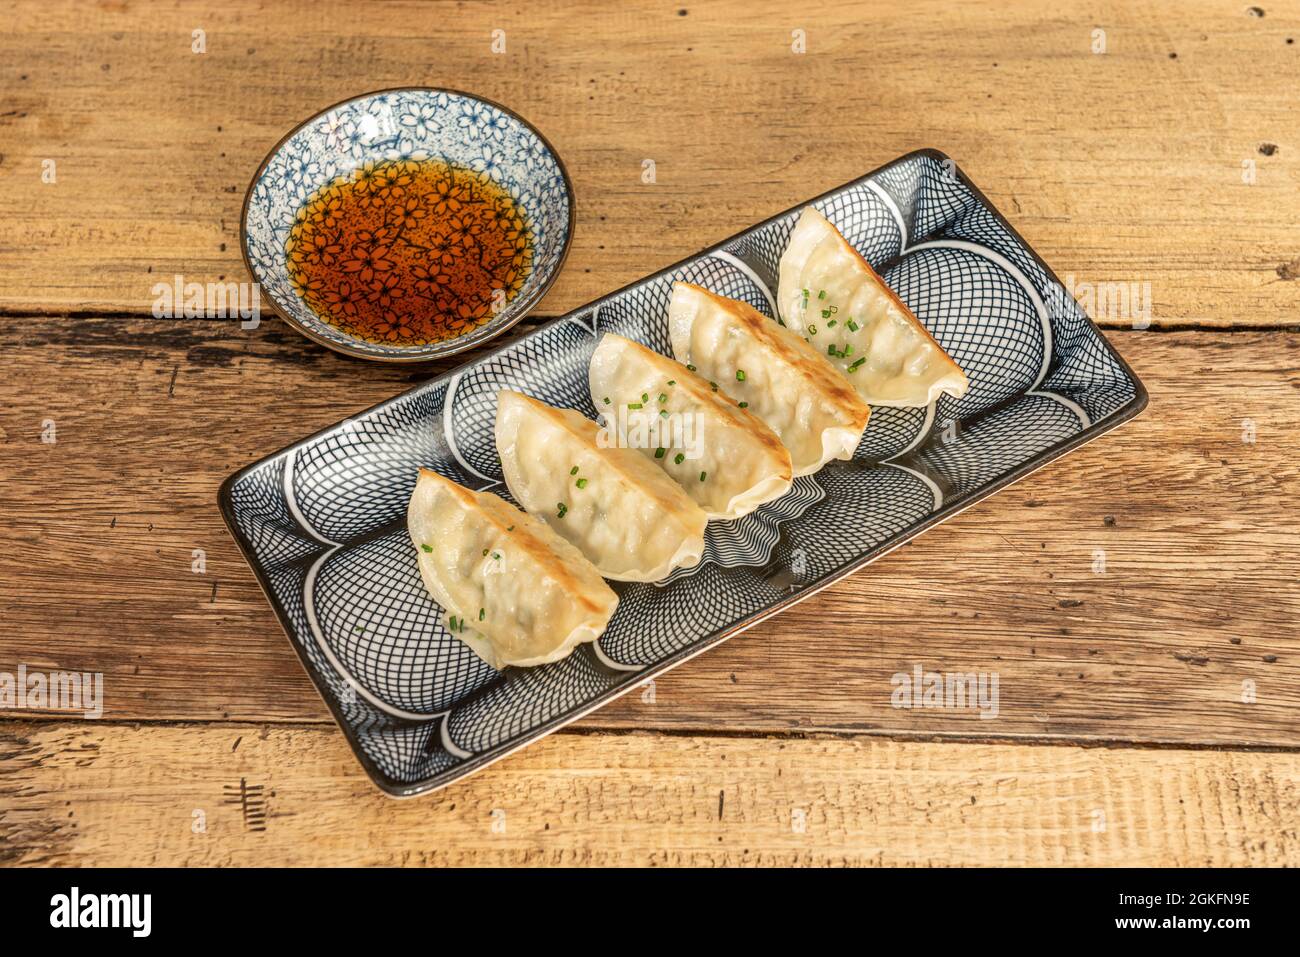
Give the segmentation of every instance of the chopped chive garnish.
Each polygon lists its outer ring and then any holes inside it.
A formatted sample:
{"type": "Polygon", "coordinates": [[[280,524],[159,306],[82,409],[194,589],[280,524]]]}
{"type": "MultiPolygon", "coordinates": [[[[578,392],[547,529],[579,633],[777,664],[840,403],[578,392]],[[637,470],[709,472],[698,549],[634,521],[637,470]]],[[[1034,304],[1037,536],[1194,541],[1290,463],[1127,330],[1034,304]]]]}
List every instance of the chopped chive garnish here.
{"type": "Polygon", "coordinates": [[[448,622],[451,630],[457,630],[457,620],[456,616],[449,616],[448,622]]]}
{"type": "Polygon", "coordinates": [[[826,290],[820,290],[818,294],[818,299],[823,301],[826,297],[826,290]]]}
{"type": "Polygon", "coordinates": [[[482,550],[482,554],[485,558],[489,553],[489,549],[486,548],[482,550]]]}
{"type": "Polygon", "coordinates": [[[604,397],[603,402],[607,405],[611,404],[611,399],[608,397],[604,397]]]}
{"type": "Polygon", "coordinates": [[[684,453],[678,453],[674,459],[675,464],[679,465],[683,463],[685,459],[684,453]]]}
{"type": "Polygon", "coordinates": [[[808,299],[810,293],[808,289],[804,288],[802,291],[802,296],[805,300],[808,299]]]}
{"type": "Polygon", "coordinates": [[[749,403],[745,401],[738,402],[738,407],[743,409],[748,407],[749,403]]]}
{"type": "Polygon", "coordinates": [[[575,483],[577,488],[582,489],[586,487],[588,483],[588,478],[579,478],[575,483]]]}
{"type": "Polygon", "coordinates": [[[821,311],[821,314],[824,319],[828,319],[832,314],[831,309],[825,309],[821,311]]]}
{"type": "Polygon", "coordinates": [[[848,327],[852,331],[857,331],[861,327],[850,317],[846,323],[848,327]]]}
{"type": "Polygon", "coordinates": [[[500,553],[498,552],[493,552],[492,554],[492,558],[499,561],[501,557],[500,553]]]}
{"type": "Polygon", "coordinates": [[[662,404],[667,402],[668,398],[667,393],[660,393],[658,397],[658,401],[662,404]]]}
{"type": "Polygon", "coordinates": [[[669,412],[666,410],[662,410],[659,412],[659,416],[664,419],[669,418],[669,412]]]}
{"type": "Polygon", "coordinates": [[[676,382],[675,380],[668,380],[667,385],[670,386],[675,386],[676,382]]]}
{"type": "Polygon", "coordinates": [[[709,383],[713,392],[718,392],[718,387],[716,382],[710,381],[709,383]]]}
{"type": "Polygon", "coordinates": [[[563,518],[567,512],[568,508],[566,504],[560,501],[557,505],[557,518],[563,518]]]}
{"type": "Polygon", "coordinates": [[[855,361],[849,366],[847,371],[851,372],[855,371],[866,362],[866,357],[861,357],[855,361]]]}
{"type": "Polygon", "coordinates": [[[699,479],[700,482],[704,482],[707,476],[707,472],[703,470],[700,474],[699,479]]]}
{"type": "Polygon", "coordinates": [[[687,366],[686,366],[688,370],[693,372],[697,371],[697,368],[692,364],[687,364],[687,366]]]}
{"type": "Polygon", "coordinates": [[[808,329],[811,335],[817,335],[817,327],[814,325],[808,325],[808,329]]]}
{"type": "Polygon", "coordinates": [[[434,551],[430,545],[422,543],[420,547],[424,552],[428,553],[432,553],[434,551]]]}
{"type": "Polygon", "coordinates": [[[742,382],[746,380],[746,373],[742,370],[736,370],[736,379],[742,382]]]}
{"type": "Polygon", "coordinates": [[[629,403],[627,407],[630,410],[639,410],[643,408],[643,403],[629,403]]]}
{"type": "Polygon", "coordinates": [[[512,525],[507,527],[507,532],[512,532],[516,526],[512,525]]]}
{"type": "Polygon", "coordinates": [[[666,451],[664,447],[660,447],[656,449],[655,456],[656,460],[664,457],[666,451]]]}
{"type": "Polygon", "coordinates": [[[828,355],[833,356],[837,356],[837,351],[835,346],[832,344],[827,346],[828,355]]]}
{"type": "Polygon", "coordinates": [[[479,621],[483,621],[485,618],[485,609],[480,607],[479,617],[479,621]]]}
{"type": "Polygon", "coordinates": [[[576,466],[572,467],[569,474],[571,475],[575,475],[579,472],[579,467],[575,465],[576,466]]]}
{"type": "Polygon", "coordinates": [[[832,319],[828,323],[828,328],[833,327],[837,325],[837,320],[832,319]]]}
{"type": "Polygon", "coordinates": [[[840,355],[842,357],[847,357],[853,352],[853,348],[851,344],[847,343],[841,348],[840,355]]]}
{"type": "Polygon", "coordinates": [[[649,397],[648,393],[643,393],[641,399],[643,403],[649,401],[649,397]]]}

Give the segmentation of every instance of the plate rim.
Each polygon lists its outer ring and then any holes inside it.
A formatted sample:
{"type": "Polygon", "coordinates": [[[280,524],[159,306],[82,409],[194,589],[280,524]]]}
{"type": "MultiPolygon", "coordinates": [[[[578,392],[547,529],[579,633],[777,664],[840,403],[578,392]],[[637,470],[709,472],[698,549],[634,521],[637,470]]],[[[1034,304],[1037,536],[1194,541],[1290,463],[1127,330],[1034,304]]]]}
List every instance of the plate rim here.
{"type": "MultiPolygon", "coordinates": [[[[318,678],[315,668],[291,630],[289,614],[276,597],[258,560],[252,555],[236,525],[232,492],[235,485],[253,471],[278,461],[338,430],[345,422],[375,413],[414,393],[450,380],[464,371],[465,363],[362,410],[234,471],[221,484],[216,495],[222,518],[276,615],[285,636],[373,784],[390,797],[404,798],[429,793],[470,775],[585,716],[656,677],[818,593],[1001,490],[1136,417],[1149,406],[1149,393],[1140,379],[1087,312],[1080,310],[1088,327],[1134,385],[1134,397],[1114,411],[1003,474],[970,495],[960,497],[824,575],[819,581],[633,674],[636,679],[611,687],[573,711],[560,714],[506,741],[414,783],[395,780],[384,772],[363,750],[358,737],[318,678]]],[[[926,156],[948,167],[1045,272],[1051,280],[1063,286],[1059,277],[980,189],[946,153],[934,148],[920,148],[902,155],[870,171],[746,227],[731,236],[545,322],[527,336],[592,310],[600,303],[670,273],[700,258],[713,254],[755,230],[763,228],[814,203],[872,179],[888,169],[918,157],[926,156]]],[[[516,340],[481,354],[473,364],[483,363],[518,344],[516,340]]]]}

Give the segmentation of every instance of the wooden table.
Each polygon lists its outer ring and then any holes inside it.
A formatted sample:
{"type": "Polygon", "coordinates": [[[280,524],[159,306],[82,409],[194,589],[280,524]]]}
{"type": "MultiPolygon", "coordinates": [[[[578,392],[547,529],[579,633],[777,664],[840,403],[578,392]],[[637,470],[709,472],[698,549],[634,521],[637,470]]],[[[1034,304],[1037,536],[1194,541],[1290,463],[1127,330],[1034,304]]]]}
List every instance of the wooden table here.
{"type": "Polygon", "coordinates": [[[0,453],[0,670],[103,672],[103,719],[18,710],[0,720],[0,864],[499,863],[1300,864],[1300,555],[1300,372],[1300,3],[1191,0],[1174,5],[1052,0],[1000,11],[983,2],[823,3],[803,13],[785,2],[528,5],[437,4],[22,2],[7,8],[0,37],[0,453]],[[434,795],[397,803],[372,788],[300,667],[215,510],[215,489],[229,471],[439,372],[363,364],[328,352],[274,321],[246,333],[235,322],[152,319],[152,285],[160,279],[244,280],[237,226],[246,183],[268,148],[301,118],[352,93],[400,85],[448,85],[504,101],[538,124],[565,158],[577,189],[579,226],[566,268],[535,318],[554,316],[918,146],[947,150],[1059,273],[1081,281],[1150,283],[1151,328],[1100,315],[1108,336],[1151,389],[1151,408],[1137,421],[1034,475],[838,585],[536,745],[434,795]],[[1000,674],[1000,717],[890,708],[890,675],[914,667],[1000,674]],[[642,160],[656,160],[657,184],[642,183],[642,160]],[[506,53],[492,53],[492,30],[505,30],[506,53]]]}

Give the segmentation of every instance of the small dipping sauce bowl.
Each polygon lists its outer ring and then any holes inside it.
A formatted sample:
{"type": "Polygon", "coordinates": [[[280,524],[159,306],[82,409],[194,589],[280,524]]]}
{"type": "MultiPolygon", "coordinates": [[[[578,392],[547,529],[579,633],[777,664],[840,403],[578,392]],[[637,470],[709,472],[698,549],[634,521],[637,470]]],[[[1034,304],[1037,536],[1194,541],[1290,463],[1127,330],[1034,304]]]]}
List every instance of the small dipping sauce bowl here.
{"type": "Polygon", "coordinates": [[[347,355],[384,361],[427,361],[476,347],[515,325],[554,282],[568,250],[575,222],[572,184],[555,150],[531,124],[505,107],[463,92],[430,88],[405,88],[365,94],[325,109],[287,134],[261,164],[245,196],[240,237],[246,265],[277,315],[309,338],[347,355]]]}

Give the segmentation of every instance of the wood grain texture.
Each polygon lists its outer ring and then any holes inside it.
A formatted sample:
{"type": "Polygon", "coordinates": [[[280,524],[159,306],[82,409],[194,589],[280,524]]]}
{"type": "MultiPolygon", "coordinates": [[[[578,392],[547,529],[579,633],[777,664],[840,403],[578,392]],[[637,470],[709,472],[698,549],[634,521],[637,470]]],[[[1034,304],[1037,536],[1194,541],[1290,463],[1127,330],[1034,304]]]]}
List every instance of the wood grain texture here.
{"type": "Polygon", "coordinates": [[[237,227],[246,184],[269,148],[296,123],[331,103],[370,89],[417,84],[465,88],[506,103],[537,123],[565,158],[577,188],[579,224],[568,266],[541,308],[548,316],[567,310],[916,147],[938,147],[952,155],[1062,276],[1086,282],[1150,282],[1154,323],[1292,327],[1300,258],[1300,116],[1293,99],[1300,52],[1300,3],[1274,0],[1256,17],[1245,4],[1188,0],[1175,7],[1104,0],[1025,3],[1011,12],[979,0],[927,0],[870,5],[848,0],[798,10],[778,0],[549,4],[292,2],[54,4],[23,0],[8,7],[0,44],[0,307],[11,313],[93,310],[147,315],[155,281],[181,273],[192,282],[243,278],[237,227]],[[491,53],[491,30],[506,30],[506,53],[491,53]],[[645,158],[657,163],[657,183],[640,181],[645,158]],[[805,31],[807,53],[791,52],[793,30],[805,31]],[[194,30],[205,30],[206,53],[190,52],[194,30]],[[41,182],[45,160],[56,161],[56,183],[41,182]],[[1106,53],[1092,53],[1098,29],[1105,31],[1106,53]]]}
{"type": "MultiPolygon", "coordinates": [[[[1013,12],[976,0],[818,3],[813,11],[772,0],[538,4],[98,0],[80,5],[23,0],[7,5],[0,37],[0,610],[0,669],[103,671],[106,722],[22,711],[0,723],[0,864],[1300,864],[1300,754],[1267,751],[1027,746],[1016,739],[1300,748],[1300,464],[1300,345],[1295,308],[1300,269],[1299,3],[1142,5],[1100,0],[1023,3],[1013,12]],[[947,150],[1066,281],[1149,283],[1155,327],[1275,331],[1111,333],[1153,394],[1149,412],[795,608],[474,777],[431,796],[395,803],[373,789],[305,676],[215,510],[215,488],[230,471],[448,368],[380,368],[337,357],[270,320],[251,333],[224,323],[148,320],[158,279],[243,280],[238,222],[246,184],[268,149],[299,120],[348,95],[400,85],[450,85],[503,101],[536,123],[561,152],[577,188],[579,223],[568,264],[538,314],[557,315],[918,146],[947,150]],[[891,675],[913,669],[998,675],[999,713],[891,708],[891,675]],[[507,53],[490,53],[491,30],[506,30],[507,53]],[[657,183],[641,182],[644,159],[656,161],[657,183]],[[207,53],[191,53],[193,30],[204,30],[207,53]],[[805,31],[807,53],[791,52],[793,30],[805,31]]],[[[1100,314],[1102,325],[1124,330],[1129,316],[1100,314]]]]}
{"type": "Polygon", "coordinates": [[[437,794],[398,803],[375,792],[334,729],[255,726],[148,726],[0,723],[0,865],[670,865],[1160,865],[1300,865],[1300,757],[1293,754],[937,744],[835,739],[763,739],[561,733],[437,794]]]}
{"type": "MultiPolygon", "coordinates": [[[[1300,746],[1300,600],[1299,479],[1293,439],[1300,429],[1300,335],[1153,332],[1110,334],[1151,390],[1152,406],[1143,417],[1026,479],[832,588],[659,679],[653,695],[634,693],[585,719],[585,727],[752,731],[808,731],[1300,746]],[[998,674],[999,717],[981,720],[978,711],[895,710],[890,677],[918,665],[928,670],[998,674]],[[1244,419],[1255,422],[1256,442],[1242,442],[1244,419]],[[1092,570],[1098,548],[1106,550],[1105,574],[1092,570]]],[[[108,718],[325,721],[328,717],[216,512],[215,489],[231,470],[423,379],[429,372],[360,365],[311,345],[285,342],[295,335],[271,323],[251,335],[220,323],[35,318],[0,331],[0,421],[5,495],[0,504],[0,600],[9,625],[0,632],[0,669],[103,671],[108,718]],[[195,547],[206,552],[206,574],[190,571],[195,547]],[[39,441],[47,418],[58,428],[55,445],[39,441]]]]}

